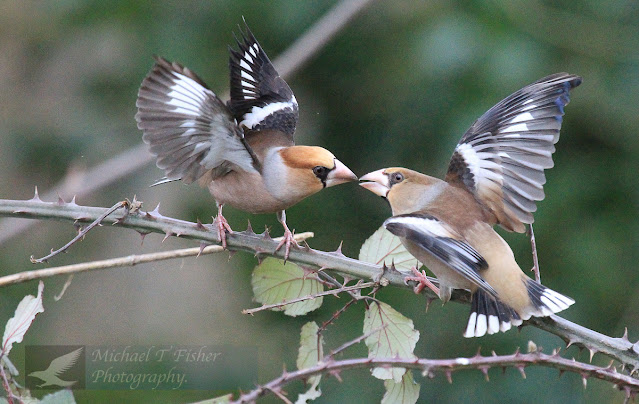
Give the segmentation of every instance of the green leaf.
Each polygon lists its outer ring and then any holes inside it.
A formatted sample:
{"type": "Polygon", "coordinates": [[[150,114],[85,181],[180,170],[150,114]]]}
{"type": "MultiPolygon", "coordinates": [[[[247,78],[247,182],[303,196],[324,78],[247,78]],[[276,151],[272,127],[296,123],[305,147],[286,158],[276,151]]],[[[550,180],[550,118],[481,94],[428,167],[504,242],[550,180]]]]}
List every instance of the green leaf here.
{"type": "MultiPolygon", "coordinates": [[[[296,363],[298,369],[305,369],[316,365],[323,356],[323,340],[322,336],[318,334],[319,326],[314,322],[308,322],[302,327],[301,334],[299,351],[296,363]]],[[[321,374],[310,378],[306,381],[310,388],[304,393],[299,395],[296,404],[305,404],[310,400],[314,400],[321,396],[321,392],[318,388],[321,378],[321,374]]]]}
{"type": "Polygon", "coordinates": [[[73,393],[69,390],[61,390],[54,393],[50,394],[44,396],[40,402],[40,404],[75,404],[76,402],[74,398],[73,393]]]}
{"type": "MultiPolygon", "coordinates": [[[[280,260],[269,257],[254,269],[252,277],[252,284],[255,300],[263,305],[280,303],[294,299],[323,292],[323,285],[318,279],[316,274],[306,271],[294,263],[289,262],[285,264],[280,260]]],[[[323,301],[322,297],[315,298],[271,309],[275,311],[284,311],[285,315],[294,316],[303,315],[320,307],[323,301]]]]}
{"type": "Polygon", "coordinates": [[[29,295],[25,296],[16,309],[14,316],[8,321],[6,325],[2,342],[0,349],[4,355],[8,355],[11,350],[14,343],[20,343],[23,339],[24,335],[31,325],[37,314],[44,311],[42,303],[42,296],[44,285],[41,280],[39,283],[37,296],[29,295]]]}
{"type": "MultiPolygon", "coordinates": [[[[373,302],[365,313],[363,332],[370,335],[364,340],[369,350],[369,358],[375,357],[380,358],[401,358],[416,359],[413,351],[419,338],[419,331],[415,330],[412,320],[404,316],[389,305],[382,302],[373,302]]],[[[405,368],[375,368],[372,372],[373,376],[382,380],[393,379],[396,383],[400,383],[405,372],[405,368]]]]}
{"type": "Polygon", "coordinates": [[[191,404],[224,404],[231,403],[233,396],[232,394],[228,394],[214,398],[196,402],[191,404]]]}
{"type": "Polygon", "coordinates": [[[380,227],[376,232],[365,241],[360,250],[359,256],[359,260],[380,265],[385,264],[390,267],[393,262],[395,267],[399,272],[406,273],[410,273],[411,267],[419,268],[423,265],[409,253],[403,245],[398,237],[387,231],[384,227],[380,227]]]}
{"type": "Polygon", "coordinates": [[[407,370],[402,378],[402,380],[399,384],[392,380],[386,380],[384,384],[386,391],[382,399],[381,404],[415,404],[419,398],[420,386],[419,384],[415,382],[411,371],[407,370]]]}

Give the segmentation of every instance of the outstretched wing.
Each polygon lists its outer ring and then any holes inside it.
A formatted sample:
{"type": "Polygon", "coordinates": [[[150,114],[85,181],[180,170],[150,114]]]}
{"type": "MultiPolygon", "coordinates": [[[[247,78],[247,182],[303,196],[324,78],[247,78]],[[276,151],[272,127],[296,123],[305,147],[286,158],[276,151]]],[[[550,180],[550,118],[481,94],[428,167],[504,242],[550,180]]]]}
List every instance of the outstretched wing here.
{"type": "Polygon", "coordinates": [[[82,351],[83,347],[81,347],[73,351],[57,358],[52,361],[46,371],[47,372],[52,374],[58,376],[73,366],[77,361],[82,351]]]}
{"type": "Polygon", "coordinates": [[[558,140],[565,106],[569,101],[569,91],[581,84],[581,78],[567,73],[559,73],[544,78],[521,89],[495,105],[475,122],[462,138],[456,148],[449,166],[446,180],[453,185],[467,188],[480,202],[494,213],[500,225],[510,231],[524,232],[524,223],[533,223],[533,214],[536,210],[536,202],[544,198],[543,185],[546,181],[544,170],[553,166],[552,154],[558,140]]]}
{"type": "Polygon", "coordinates": [[[481,289],[493,296],[497,296],[496,291],[480,276],[480,271],[488,267],[487,262],[477,251],[444,223],[433,216],[425,214],[405,214],[391,217],[384,222],[384,227],[395,235],[408,240],[422,248],[481,289]]]}
{"type": "Polygon", "coordinates": [[[136,116],[138,127],[144,132],[143,139],[150,147],[150,152],[157,156],[157,166],[165,171],[167,180],[180,179],[186,183],[194,182],[208,171],[212,170],[212,178],[222,175],[231,170],[233,165],[245,171],[259,171],[259,162],[244,140],[242,130],[237,126],[231,113],[221,100],[209,89],[200,78],[188,69],[177,63],[171,63],[162,58],[156,58],[156,63],[142,83],[136,104],[138,108],[136,116]]]}
{"type": "Polygon", "coordinates": [[[240,30],[241,39],[237,39],[238,50],[230,49],[230,96],[229,106],[233,115],[240,124],[253,131],[269,129],[277,130],[289,136],[292,143],[299,114],[298,104],[292,91],[288,85],[280,76],[246,24],[246,34],[240,30]]]}

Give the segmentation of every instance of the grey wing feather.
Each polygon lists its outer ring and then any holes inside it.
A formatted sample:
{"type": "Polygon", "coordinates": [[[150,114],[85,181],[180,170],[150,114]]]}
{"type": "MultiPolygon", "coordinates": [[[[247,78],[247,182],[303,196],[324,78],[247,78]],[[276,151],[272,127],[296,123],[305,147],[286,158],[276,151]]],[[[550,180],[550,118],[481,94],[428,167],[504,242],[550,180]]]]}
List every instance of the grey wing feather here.
{"type": "Polygon", "coordinates": [[[181,180],[187,183],[194,182],[208,171],[212,171],[212,179],[235,168],[246,171],[259,171],[259,162],[244,140],[242,131],[237,125],[231,113],[221,100],[205,85],[203,81],[188,69],[176,63],[171,63],[161,58],[156,58],[156,64],[144,80],[139,91],[137,102],[138,111],[136,115],[138,126],[143,132],[143,140],[150,145],[150,152],[157,156],[157,166],[165,171],[167,180],[181,180]]]}
{"type": "Polygon", "coordinates": [[[408,214],[391,217],[384,222],[384,227],[395,235],[408,240],[422,248],[481,289],[493,296],[497,296],[497,292],[481,276],[481,270],[487,269],[488,265],[484,258],[470,245],[465,241],[457,238],[436,218],[430,215],[420,214],[408,214]]]}
{"type": "Polygon", "coordinates": [[[532,223],[537,201],[544,199],[543,186],[546,180],[544,170],[553,167],[552,155],[559,137],[565,105],[569,102],[569,91],[581,84],[581,78],[567,73],[559,73],[544,78],[514,93],[494,106],[475,122],[462,138],[456,148],[450,163],[446,178],[448,182],[464,186],[476,196],[481,202],[495,213],[501,225],[509,230],[523,231],[523,223],[532,223]]]}

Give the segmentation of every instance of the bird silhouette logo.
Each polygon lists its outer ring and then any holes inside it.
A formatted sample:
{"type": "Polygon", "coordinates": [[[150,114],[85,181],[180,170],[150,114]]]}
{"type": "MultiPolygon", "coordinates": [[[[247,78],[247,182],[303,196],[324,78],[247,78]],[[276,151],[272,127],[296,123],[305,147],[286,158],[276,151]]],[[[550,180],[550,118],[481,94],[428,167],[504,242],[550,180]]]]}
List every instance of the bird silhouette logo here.
{"type": "Polygon", "coordinates": [[[51,361],[47,369],[40,371],[35,371],[28,374],[28,376],[37,378],[45,382],[36,386],[39,388],[50,386],[69,387],[78,382],[77,380],[71,381],[66,381],[61,379],[60,376],[76,364],[82,352],[83,347],[80,348],[58,357],[51,361]]]}

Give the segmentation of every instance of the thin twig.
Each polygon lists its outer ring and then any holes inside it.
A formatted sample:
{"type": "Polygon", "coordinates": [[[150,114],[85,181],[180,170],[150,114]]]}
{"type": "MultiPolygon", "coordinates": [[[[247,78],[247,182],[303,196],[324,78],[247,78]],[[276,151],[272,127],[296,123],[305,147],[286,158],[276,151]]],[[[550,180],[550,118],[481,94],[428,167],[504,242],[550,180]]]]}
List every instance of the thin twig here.
{"type": "MultiPolygon", "coordinates": [[[[322,277],[330,283],[341,289],[347,287],[338,281],[327,273],[323,271],[319,271],[318,274],[321,278],[322,277]]],[[[357,288],[352,290],[350,289],[344,289],[352,298],[356,300],[369,299],[375,300],[374,298],[367,296],[362,296],[361,293],[356,292],[363,288],[357,288]]],[[[373,287],[378,285],[378,282],[372,282],[373,287]]]]}
{"type": "Polygon", "coordinates": [[[352,340],[345,343],[333,350],[324,359],[324,363],[334,358],[338,354],[350,347],[357,344],[363,340],[376,333],[379,332],[389,325],[385,324],[352,340]]]}
{"type": "Polygon", "coordinates": [[[73,279],[74,275],[72,274],[70,274],[64,284],[60,293],[54,296],[54,300],[57,301],[59,301],[63,296],[67,289],[70,285],[73,279]]]}
{"type": "Polygon", "coordinates": [[[540,270],[537,252],[536,243],[532,222],[531,224],[530,222],[527,232],[530,238],[532,252],[533,260],[533,265],[532,270],[535,276],[535,280],[541,284],[540,275],[540,270]]]}
{"type": "Polygon", "coordinates": [[[273,390],[280,390],[286,385],[295,380],[304,380],[320,374],[338,373],[344,370],[359,368],[392,367],[402,367],[408,369],[419,369],[426,376],[432,376],[437,372],[444,372],[448,378],[453,371],[472,369],[477,369],[486,374],[491,367],[498,367],[503,368],[510,367],[517,368],[525,378],[524,368],[529,365],[536,365],[555,368],[562,372],[567,371],[579,374],[585,379],[592,377],[609,382],[625,391],[627,397],[633,396],[639,389],[639,380],[618,372],[612,365],[605,368],[592,365],[561,357],[556,353],[550,355],[537,352],[522,354],[518,352],[511,355],[495,356],[476,356],[469,358],[437,359],[372,358],[360,358],[321,362],[314,366],[292,372],[285,372],[279,377],[247,393],[241,395],[234,403],[251,403],[273,390]]]}
{"type": "Polygon", "coordinates": [[[125,207],[126,211],[125,215],[128,214],[128,207],[130,203],[126,200],[117,203],[114,205],[103,214],[90,224],[80,231],[78,233],[72,240],[59,249],[54,251],[52,249],[51,253],[41,258],[37,259],[32,255],[29,260],[33,263],[40,263],[47,262],[47,260],[65,251],[72,245],[82,238],[93,228],[98,225],[102,223],[105,218],[120,208],[125,207]]]}
{"type": "Polygon", "coordinates": [[[264,305],[256,308],[242,310],[242,314],[248,314],[252,315],[257,312],[277,308],[307,300],[314,299],[318,297],[331,295],[336,296],[340,293],[358,290],[375,286],[376,282],[366,282],[364,283],[360,281],[356,285],[348,286],[344,286],[337,289],[333,289],[326,291],[289,300],[277,303],[264,305]]]}
{"type": "MultiPolygon", "coordinates": [[[[202,249],[200,247],[180,249],[162,252],[136,255],[132,255],[125,257],[116,258],[69,265],[31,271],[27,271],[0,277],[0,287],[24,282],[32,280],[61,275],[66,275],[89,271],[123,267],[131,267],[139,264],[172,259],[190,257],[218,253],[225,251],[221,246],[215,245],[210,245],[202,249]]],[[[313,232],[305,232],[294,235],[296,241],[300,242],[314,236],[313,232]]]]}
{"type": "MultiPolygon", "coordinates": [[[[3,387],[7,394],[6,398],[9,404],[13,404],[13,399],[14,395],[11,389],[7,375],[3,364],[0,361],[0,375],[1,373],[3,387]]],[[[4,350],[0,356],[1,359],[4,354],[4,350]]]]}
{"type": "Polygon", "coordinates": [[[330,319],[326,321],[320,326],[318,330],[318,334],[320,334],[331,324],[344,312],[353,304],[358,301],[357,299],[353,298],[348,302],[341,308],[332,315],[330,319]]]}

